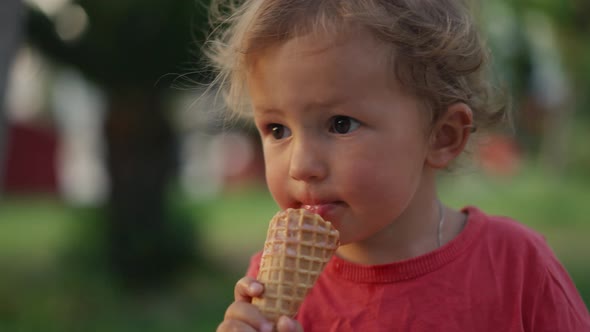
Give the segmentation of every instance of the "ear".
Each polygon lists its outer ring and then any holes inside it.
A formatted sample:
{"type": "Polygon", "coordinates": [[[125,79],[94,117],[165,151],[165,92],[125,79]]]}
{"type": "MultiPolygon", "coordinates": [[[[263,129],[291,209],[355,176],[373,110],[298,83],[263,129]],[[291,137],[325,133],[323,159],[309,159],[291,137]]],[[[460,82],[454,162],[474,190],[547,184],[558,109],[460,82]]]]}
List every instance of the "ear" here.
{"type": "Polygon", "coordinates": [[[429,145],[429,151],[426,160],[427,165],[439,169],[447,167],[464,149],[474,126],[473,125],[473,116],[471,108],[463,103],[456,103],[451,105],[443,115],[437,120],[432,129],[429,145]]]}

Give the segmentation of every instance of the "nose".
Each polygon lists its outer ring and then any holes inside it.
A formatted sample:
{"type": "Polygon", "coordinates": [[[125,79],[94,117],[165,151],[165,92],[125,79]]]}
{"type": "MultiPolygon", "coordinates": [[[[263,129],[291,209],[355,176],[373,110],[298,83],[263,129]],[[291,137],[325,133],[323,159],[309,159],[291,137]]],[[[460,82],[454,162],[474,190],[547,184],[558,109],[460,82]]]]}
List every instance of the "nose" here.
{"type": "Polygon", "coordinates": [[[316,182],[322,180],[327,176],[328,170],[325,151],[319,142],[309,139],[297,139],[292,142],[291,148],[289,170],[289,176],[293,179],[306,182],[316,182]]]}

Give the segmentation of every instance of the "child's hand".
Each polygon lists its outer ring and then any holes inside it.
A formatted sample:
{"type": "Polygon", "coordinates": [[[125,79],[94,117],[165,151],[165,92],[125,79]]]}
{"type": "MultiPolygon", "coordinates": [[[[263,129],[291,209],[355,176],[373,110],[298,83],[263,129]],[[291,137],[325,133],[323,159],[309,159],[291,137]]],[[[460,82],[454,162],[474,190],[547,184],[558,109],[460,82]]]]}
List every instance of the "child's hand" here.
{"type": "MultiPolygon", "coordinates": [[[[257,332],[273,332],[273,325],[262,314],[258,308],[251,304],[252,297],[259,296],[263,293],[264,288],[259,282],[252,278],[248,277],[244,277],[237,282],[234,291],[234,297],[235,301],[227,308],[224,319],[217,329],[217,332],[230,331],[257,332]]],[[[281,332],[303,332],[301,325],[296,321],[287,317],[281,317],[278,322],[276,331],[281,332]]]]}
{"type": "Polygon", "coordinates": [[[283,316],[279,318],[277,325],[277,331],[280,332],[303,332],[303,329],[299,322],[293,319],[291,319],[286,316],[283,316]]]}
{"type": "Polygon", "coordinates": [[[262,314],[258,308],[251,304],[252,297],[259,296],[263,293],[263,285],[254,279],[249,277],[244,277],[237,282],[234,291],[234,302],[228,308],[225,313],[224,321],[218,327],[217,332],[228,331],[249,331],[272,332],[272,323],[267,320],[262,314]]]}

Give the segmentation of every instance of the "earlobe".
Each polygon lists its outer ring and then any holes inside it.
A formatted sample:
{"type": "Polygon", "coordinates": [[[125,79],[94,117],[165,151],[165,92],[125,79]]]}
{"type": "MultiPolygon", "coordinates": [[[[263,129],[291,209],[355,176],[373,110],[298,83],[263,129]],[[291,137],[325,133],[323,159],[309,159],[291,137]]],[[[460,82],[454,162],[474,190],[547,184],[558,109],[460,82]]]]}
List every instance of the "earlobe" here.
{"type": "Polygon", "coordinates": [[[441,169],[446,167],[464,150],[470,135],[474,128],[472,111],[470,107],[463,103],[455,103],[449,107],[445,113],[439,118],[433,127],[431,134],[429,152],[425,163],[434,168],[441,169]]]}

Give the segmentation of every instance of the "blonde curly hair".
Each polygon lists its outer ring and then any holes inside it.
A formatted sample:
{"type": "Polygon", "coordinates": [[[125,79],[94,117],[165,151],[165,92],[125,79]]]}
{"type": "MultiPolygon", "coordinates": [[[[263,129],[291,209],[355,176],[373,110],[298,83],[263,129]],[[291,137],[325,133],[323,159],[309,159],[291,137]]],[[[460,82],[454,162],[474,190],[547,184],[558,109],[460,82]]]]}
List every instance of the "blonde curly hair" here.
{"type": "Polygon", "coordinates": [[[504,103],[494,99],[493,87],[488,79],[489,54],[475,26],[472,13],[465,1],[457,0],[227,0],[213,0],[210,16],[214,29],[208,42],[205,52],[218,74],[213,83],[224,95],[227,107],[236,115],[248,115],[250,107],[245,85],[250,56],[266,48],[294,38],[317,32],[337,34],[344,26],[359,26],[369,30],[386,49],[391,61],[388,69],[407,91],[419,98],[430,112],[433,122],[453,103],[462,102],[472,108],[475,127],[486,129],[503,122],[507,117],[507,109],[504,103]]]}

